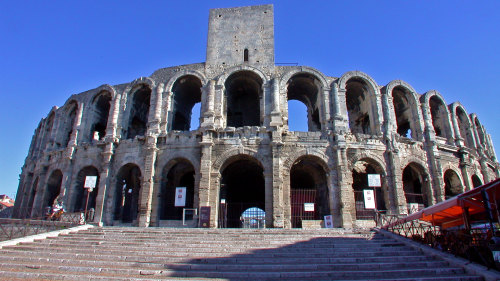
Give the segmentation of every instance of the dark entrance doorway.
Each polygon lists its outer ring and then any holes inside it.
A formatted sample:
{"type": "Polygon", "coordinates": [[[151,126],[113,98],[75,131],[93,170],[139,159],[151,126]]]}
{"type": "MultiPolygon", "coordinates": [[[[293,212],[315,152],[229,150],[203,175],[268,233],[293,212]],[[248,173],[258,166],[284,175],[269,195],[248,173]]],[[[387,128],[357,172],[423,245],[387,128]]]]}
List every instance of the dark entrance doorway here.
{"type": "Polygon", "coordinates": [[[319,163],[320,160],[313,157],[302,157],[295,162],[292,167],[290,172],[291,202],[291,220],[293,228],[301,228],[303,220],[320,220],[326,215],[330,215],[329,199],[326,173],[324,169],[319,163]]]}
{"type": "MultiPolygon", "coordinates": [[[[225,168],[222,173],[220,192],[220,203],[218,224],[220,228],[237,228],[244,227],[247,215],[255,215],[259,217],[263,216],[260,211],[256,212],[260,214],[258,214],[248,211],[244,214],[245,211],[251,208],[257,208],[261,210],[265,210],[265,184],[264,180],[263,169],[255,159],[249,157],[245,157],[234,161],[225,168]]],[[[260,221],[259,225],[265,225],[265,222],[260,221]]]]}
{"type": "MultiPolygon", "coordinates": [[[[87,201],[87,194],[88,190],[84,188],[85,180],[87,176],[98,176],[98,171],[95,167],[91,166],[87,166],[80,171],[77,176],[76,184],[74,187],[73,193],[72,208],[68,208],[74,212],[84,211],[87,201]]],[[[87,210],[94,208],[95,210],[96,203],[96,199],[98,191],[98,186],[99,182],[97,179],[96,186],[88,196],[88,201],[87,210]]]]}
{"type": "MultiPolygon", "coordinates": [[[[193,208],[195,173],[193,165],[185,159],[176,159],[171,161],[164,167],[162,175],[162,187],[160,195],[160,201],[159,216],[160,220],[182,220],[183,208],[193,208]],[[176,207],[175,205],[176,188],[185,186],[186,192],[185,207],[176,207]]],[[[192,214],[188,214],[191,216],[185,219],[191,219],[192,214]]]]}
{"type": "Polygon", "coordinates": [[[114,220],[117,220],[123,223],[131,223],[137,219],[139,199],[141,184],[141,172],[138,166],[131,164],[127,164],[121,168],[118,174],[115,191],[114,220]]]}
{"type": "Polygon", "coordinates": [[[383,175],[384,175],[383,170],[380,165],[373,160],[366,158],[356,162],[352,171],[353,182],[352,186],[354,194],[356,215],[356,220],[371,220],[375,219],[375,210],[380,211],[386,211],[385,196],[383,192],[386,185],[383,175]],[[369,190],[373,190],[375,198],[375,209],[367,209],[365,205],[364,191],[365,189],[369,190]],[[379,174],[381,177],[381,183],[382,187],[370,187],[368,181],[368,174],[379,174]]]}

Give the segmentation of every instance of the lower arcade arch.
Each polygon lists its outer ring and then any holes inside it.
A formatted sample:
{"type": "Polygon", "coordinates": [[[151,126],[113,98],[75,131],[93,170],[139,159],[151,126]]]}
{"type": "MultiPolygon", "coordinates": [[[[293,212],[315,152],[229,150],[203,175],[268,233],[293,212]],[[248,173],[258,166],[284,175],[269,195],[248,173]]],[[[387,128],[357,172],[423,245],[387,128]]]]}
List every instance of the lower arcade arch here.
{"type": "Polygon", "coordinates": [[[195,169],[187,159],[174,159],[169,162],[163,169],[161,176],[161,188],[159,196],[159,203],[158,216],[160,220],[182,220],[183,208],[193,208],[194,202],[195,169]],[[185,195],[185,202],[184,206],[176,206],[175,201],[177,188],[182,188],[182,187],[186,188],[185,195]]]}
{"type": "Polygon", "coordinates": [[[229,164],[222,168],[220,185],[218,226],[221,228],[232,228],[253,227],[252,221],[257,220],[259,221],[258,225],[264,227],[265,225],[265,202],[265,184],[263,168],[257,160],[249,156],[235,156],[234,159],[227,160],[229,164]]]}
{"type": "Polygon", "coordinates": [[[431,197],[429,194],[429,182],[427,174],[424,168],[418,164],[414,163],[410,163],[404,168],[402,176],[403,188],[405,195],[407,206],[408,213],[413,213],[418,211],[424,208],[429,206],[431,202],[431,197]]]}
{"type": "Polygon", "coordinates": [[[137,165],[129,163],[120,168],[117,177],[115,192],[114,209],[113,216],[114,220],[123,223],[132,223],[137,220],[139,200],[142,178],[140,169],[137,165]]]}
{"type": "Polygon", "coordinates": [[[472,174],[471,181],[472,179],[473,188],[475,188],[482,185],[482,182],[480,178],[475,173],[473,176],[472,174]]]}
{"type": "Polygon", "coordinates": [[[444,173],[445,195],[445,199],[448,199],[457,195],[463,192],[463,186],[460,178],[456,172],[450,169],[449,169],[444,173]]]}
{"type": "Polygon", "coordinates": [[[354,165],[352,171],[352,177],[353,181],[352,186],[354,194],[356,218],[358,220],[373,220],[375,217],[375,210],[382,211],[387,210],[386,206],[386,202],[388,199],[385,190],[388,189],[383,168],[380,164],[373,160],[368,158],[358,160],[354,165]],[[368,176],[371,174],[376,174],[380,175],[381,187],[369,187],[368,176]],[[375,209],[366,207],[365,203],[370,199],[365,200],[365,190],[373,191],[375,207],[375,209]]]}
{"type": "Polygon", "coordinates": [[[292,228],[302,228],[302,220],[320,220],[326,215],[330,215],[328,184],[327,183],[327,174],[324,163],[316,157],[312,156],[304,156],[295,161],[290,170],[290,196],[291,220],[292,228]]]}
{"type": "Polygon", "coordinates": [[[68,209],[74,212],[83,211],[87,204],[87,210],[95,209],[96,205],[96,198],[98,193],[99,179],[98,172],[97,168],[92,166],[88,166],[81,169],[78,174],[76,180],[72,194],[71,204],[68,209]],[[87,194],[88,190],[84,187],[85,181],[87,176],[97,176],[96,186],[88,195],[88,203],[87,200],[87,194]]]}
{"type": "Polygon", "coordinates": [[[63,178],[63,174],[60,170],[56,170],[51,173],[51,174],[47,182],[47,186],[42,206],[44,208],[50,207],[52,206],[59,195],[61,191],[61,187],[63,178]]]}

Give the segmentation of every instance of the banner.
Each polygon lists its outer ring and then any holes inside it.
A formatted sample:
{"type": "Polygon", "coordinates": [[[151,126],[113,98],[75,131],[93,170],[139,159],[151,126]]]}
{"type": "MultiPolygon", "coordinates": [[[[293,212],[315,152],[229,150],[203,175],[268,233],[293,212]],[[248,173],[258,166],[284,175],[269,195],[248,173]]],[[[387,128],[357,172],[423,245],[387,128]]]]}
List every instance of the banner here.
{"type": "Polygon", "coordinates": [[[374,194],[373,190],[365,189],[364,191],[363,189],[364,195],[364,197],[365,209],[375,209],[375,205],[374,194]]]}
{"type": "Polygon", "coordinates": [[[371,187],[381,187],[381,179],[379,174],[368,174],[368,186],[371,187]]]}
{"type": "Polygon", "coordinates": [[[175,202],[174,206],[177,207],[183,207],[185,206],[186,196],[186,187],[178,187],[176,188],[175,197],[175,202]]]}

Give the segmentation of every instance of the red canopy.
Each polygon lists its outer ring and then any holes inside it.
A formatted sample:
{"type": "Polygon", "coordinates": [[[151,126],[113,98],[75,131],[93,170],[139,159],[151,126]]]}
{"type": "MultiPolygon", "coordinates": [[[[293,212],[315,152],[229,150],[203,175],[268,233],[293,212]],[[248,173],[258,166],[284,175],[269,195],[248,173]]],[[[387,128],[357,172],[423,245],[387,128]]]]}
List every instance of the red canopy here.
{"type": "Polygon", "coordinates": [[[482,190],[484,190],[488,195],[491,208],[491,212],[494,220],[496,219],[497,209],[496,203],[500,198],[500,178],[491,182],[473,189],[442,202],[426,208],[416,213],[408,215],[408,216],[388,226],[403,223],[417,219],[429,222],[444,229],[464,224],[464,210],[468,209],[469,216],[473,218],[486,218],[486,212],[483,201],[482,190]]]}

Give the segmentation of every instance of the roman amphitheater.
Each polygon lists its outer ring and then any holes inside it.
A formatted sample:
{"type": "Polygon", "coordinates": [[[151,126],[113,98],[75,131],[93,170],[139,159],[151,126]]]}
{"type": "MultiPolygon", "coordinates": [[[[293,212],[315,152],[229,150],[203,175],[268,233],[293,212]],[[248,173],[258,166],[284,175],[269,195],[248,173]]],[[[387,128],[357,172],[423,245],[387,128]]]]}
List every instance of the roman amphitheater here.
{"type": "Polygon", "coordinates": [[[93,221],[101,225],[164,226],[179,226],[184,214],[191,218],[190,226],[202,226],[193,210],[204,210],[204,227],[243,227],[247,210],[258,210],[266,227],[293,228],[318,223],[327,215],[332,215],[333,226],[347,228],[369,226],[373,221],[375,213],[404,214],[435,203],[500,177],[499,167],[490,137],[474,112],[470,115],[460,102],[448,104],[437,90],[419,94],[406,81],[396,80],[381,86],[367,74],[359,71],[349,71],[337,77],[326,75],[312,67],[274,64],[274,22],[272,5],[256,6],[210,10],[206,62],[159,69],[152,74],[121,85],[104,85],[70,97],[63,106],[52,108],[36,128],[22,172],[13,217],[39,217],[56,199],[63,201],[68,212],[78,212],[85,208],[88,192],[83,188],[86,176],[97,176],[97,184],[89,195],[88,208],[95,210],[93,221]],[[308,131],[289,131],[288,106],[290,100],[300,101],[307,109],[308,131]],[[198,128],[191,128],[193,108],[200,108],[198,128]],[[366,190],[374,193],[375,209],[366,207],[366,190]],[[178,187],[184,187],[183,206],[175,204],[178,187]],[[380,186],[369,184],[368,174],[380,179],[380,186]]]}

